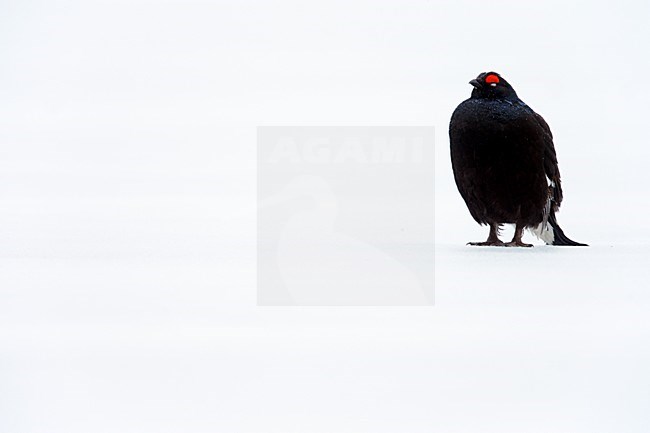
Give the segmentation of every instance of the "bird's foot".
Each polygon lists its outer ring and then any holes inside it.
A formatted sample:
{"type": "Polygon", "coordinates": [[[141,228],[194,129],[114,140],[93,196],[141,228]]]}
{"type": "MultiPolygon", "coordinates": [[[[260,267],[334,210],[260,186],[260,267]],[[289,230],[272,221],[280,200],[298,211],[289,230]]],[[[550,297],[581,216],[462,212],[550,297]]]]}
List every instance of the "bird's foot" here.
{"type": "Polygon", "coordinates": [[[504,246],[509,247],[533,247],[533,245],[532,244],[528,244],[521,241],[514,241],[513,239],[513,241],[505,243],[504,246]]]}
{"type": "Polygon", "coordinates": [[[474,246],[500,246],[498,247],[506,246],[506,244],[500,240],[487,240],[489,241],[481,242],[471,242],[467,243],[467,245],[474,246]]]}

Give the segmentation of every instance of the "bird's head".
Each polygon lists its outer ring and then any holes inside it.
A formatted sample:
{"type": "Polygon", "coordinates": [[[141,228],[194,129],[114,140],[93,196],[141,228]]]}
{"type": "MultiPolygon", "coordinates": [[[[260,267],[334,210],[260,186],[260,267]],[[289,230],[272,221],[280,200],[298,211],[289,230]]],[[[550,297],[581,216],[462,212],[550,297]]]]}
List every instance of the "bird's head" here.
{"type": "Polygon", "coordinates": [[[476,78],[469,82],[474,88],[471,95],[472,98],[499,99],[518,99],[517,94],[510,84],[496,72],[483,72],[476,78]]]}

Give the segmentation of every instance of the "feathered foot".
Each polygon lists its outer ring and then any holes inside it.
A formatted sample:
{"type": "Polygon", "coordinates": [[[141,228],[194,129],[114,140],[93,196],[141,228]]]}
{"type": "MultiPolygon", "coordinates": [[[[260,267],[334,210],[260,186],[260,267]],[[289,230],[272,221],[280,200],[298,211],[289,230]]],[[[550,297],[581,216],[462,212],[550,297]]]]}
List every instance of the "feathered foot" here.
{"type": "Polygon", "coordinates": [[[490,224],[490,230],[488,238],[485,242],[470,242],[466,245],[477,246],[505,246],[506,244],[499,239],[498,236],[499,228],[498,224],[490,224]]]}
{"type": "Polygon", "coordinates": [[[515,233],[513,239],[509,242],[504,245],[507,247],[533,247],[533,245],[524,243],[521,238],[522,238],[523,234],[524,227],[517,224],[516,226],[515,233]]]}

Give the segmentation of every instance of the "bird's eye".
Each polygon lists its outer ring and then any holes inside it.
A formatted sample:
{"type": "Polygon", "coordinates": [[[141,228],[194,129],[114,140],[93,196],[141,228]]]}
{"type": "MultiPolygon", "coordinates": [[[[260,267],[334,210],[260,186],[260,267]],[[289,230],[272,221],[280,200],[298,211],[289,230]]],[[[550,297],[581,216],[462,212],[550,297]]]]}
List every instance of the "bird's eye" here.
{"type": "Polygon", "coordinates": [[[499,76],[492,74],[489,75],[485,77],[485,81],[488,85],[489,84],[494,87],[495,86],[500,82],[499,76]]]}

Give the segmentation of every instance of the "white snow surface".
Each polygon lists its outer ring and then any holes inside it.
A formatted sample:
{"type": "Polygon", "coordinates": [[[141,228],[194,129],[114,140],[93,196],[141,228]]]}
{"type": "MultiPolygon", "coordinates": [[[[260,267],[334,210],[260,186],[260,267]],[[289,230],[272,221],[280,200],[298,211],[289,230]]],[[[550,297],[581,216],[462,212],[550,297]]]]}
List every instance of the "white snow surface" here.
{"type": "Polygon", "coordinates": [[[0,18],[0,431],[10,433],[343,432],[444,432],[449,433],[648,432],[650,400],[650,236],[647,230],[648,198],[647,56],[637,49],[648,41],[647,2],[440,2],[354,1],[152,2],[148,1],[70,2],[10,2],[0,18]],[[331,125],[436,125],[436,307],[256,307],[256,125],[331,125]],[[571,239],[591,244],[586,248],[540,246],[529,249],[468,247],[465,243],[485,239],[488,229],[474,224],[452,183],[446,127],[453,108],[470,93],[469,79],[490,68],[503,74],[528,104],[545,116],[554,131],[566,197],[557,220],[571,239]]]}

